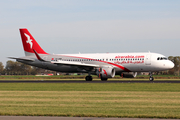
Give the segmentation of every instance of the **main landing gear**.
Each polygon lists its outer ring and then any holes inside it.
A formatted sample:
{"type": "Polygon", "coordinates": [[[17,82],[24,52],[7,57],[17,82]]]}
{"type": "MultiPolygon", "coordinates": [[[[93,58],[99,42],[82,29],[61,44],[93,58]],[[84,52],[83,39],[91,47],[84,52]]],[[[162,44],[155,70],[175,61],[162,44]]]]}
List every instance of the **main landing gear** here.
{"type": "Polygon", "coordinates": [[[101,81],[107,81],[107,78],[101,78],[101,81]]]}
{"type": "Polygon", "coordinates": [[[149,73],[150,77],[149,80],[151,81],[155,80],[154,79],[152,75],[152,72],[149,73]]]}
{"type": "MultiPolygon", "coordinates": [[[[85,79],[87,81],[92,81],[93,77],[92,79],[92,76],[86,76],[85,79]]],[[[107,81],[107,78],[102,78],[101,76],[101,81],[107,81]]]]}
{"type": "Polygon", "coordinates": [[[85,77],[85,80],[88,81],[92,81],[93,77],[92,79],[92,76],[89,75],[85,77]]]}
{"type": "Polygon", "coordinates": [[[100,77],[101,81],[107,81],[108,78],[103,78],[101,74],[100,77]]]}

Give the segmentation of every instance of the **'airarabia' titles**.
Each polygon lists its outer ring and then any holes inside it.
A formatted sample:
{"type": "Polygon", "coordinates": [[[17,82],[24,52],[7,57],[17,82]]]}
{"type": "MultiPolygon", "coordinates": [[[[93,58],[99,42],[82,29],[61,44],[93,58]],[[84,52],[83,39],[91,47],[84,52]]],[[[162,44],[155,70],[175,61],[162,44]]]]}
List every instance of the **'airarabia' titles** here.
{"type": "Polygon", "coordinates": [[[144,55],[140,56],[135,56],[131,55],[125,56],[121,56],[117,55],[119,56],[115,56],[115,58],[144,58],[144,55]]]}
{"type": "Polygon", "coordinates": [[[113,63],[118,64],[140,64],[144,63],[144,60],[140,61],[125,61],[119,62],[121,61],[116,61],[113,63]]]}

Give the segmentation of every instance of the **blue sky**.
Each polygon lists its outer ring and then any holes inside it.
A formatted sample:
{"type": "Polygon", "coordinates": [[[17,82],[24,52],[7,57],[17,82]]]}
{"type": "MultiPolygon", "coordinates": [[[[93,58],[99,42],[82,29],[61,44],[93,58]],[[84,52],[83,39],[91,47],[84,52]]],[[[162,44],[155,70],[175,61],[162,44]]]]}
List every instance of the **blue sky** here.
{"type": "Polygon", "coordinates": [[[179,52],[180,50],[180,0],[15,0],[1,0],[0,3],[0,53],[1,55],[0,60],[5,65],[8,56],[15,56],[17,57],[24,56],[24,53],[19,32],[19,28],[27,28],[45,51],[49,53],[91,53],[103,53],[108,52],[112,53],[127,52],[146,52],[148,51],[160,53],[166,56],[180,56],[179,52]]]}

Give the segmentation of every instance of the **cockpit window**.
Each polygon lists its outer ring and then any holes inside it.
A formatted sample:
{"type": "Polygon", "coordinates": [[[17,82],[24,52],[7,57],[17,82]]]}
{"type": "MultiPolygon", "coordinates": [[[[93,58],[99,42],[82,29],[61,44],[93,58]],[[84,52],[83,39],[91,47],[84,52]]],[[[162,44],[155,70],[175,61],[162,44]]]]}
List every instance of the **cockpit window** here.
{"type": "Polygon", "coordinates": [[[163,57],[158,57],[157,60],[169,60],[167,58],[163,57]]]}

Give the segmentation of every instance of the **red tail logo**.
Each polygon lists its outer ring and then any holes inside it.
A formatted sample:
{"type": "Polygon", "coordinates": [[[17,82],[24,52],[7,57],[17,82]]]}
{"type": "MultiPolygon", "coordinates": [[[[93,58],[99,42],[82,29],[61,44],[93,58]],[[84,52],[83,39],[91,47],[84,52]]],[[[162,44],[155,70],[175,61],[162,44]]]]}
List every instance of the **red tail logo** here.
{"type": "Polygon", "coordinates": [[[27,38],[26,44],[27,43],[31,44],[30,45],[31,50],[33,45],[31,38],[30,40],[30,36],[25,33],[24,34],[27,38]]]}
{"type": "Polygon", "coordinates": [[[21,36],[24,49],[25,52],[34,53],[33,49],[39,54],[47,54],[40,46],[29,32],[27,29],[20,29],[20,32],[21,36]]]}

